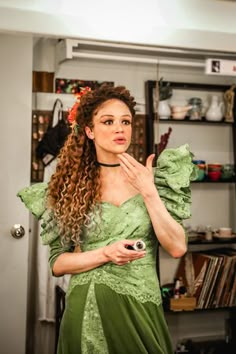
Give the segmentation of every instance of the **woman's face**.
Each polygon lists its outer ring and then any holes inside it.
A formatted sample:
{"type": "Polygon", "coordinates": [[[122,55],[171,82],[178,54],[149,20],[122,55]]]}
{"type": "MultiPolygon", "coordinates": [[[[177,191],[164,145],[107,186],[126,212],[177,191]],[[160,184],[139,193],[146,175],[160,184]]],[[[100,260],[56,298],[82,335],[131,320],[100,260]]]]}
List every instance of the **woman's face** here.
{"type": "Polygon", "coordinates": [[[88,137],[94,141],[95,146],[98,160],[101,161],[105,157],[107,157],[109,162],[109,156],[114,158],[114,154],[118,154],[126,151],[129,146],[131,141],[132,127],[132,116],[130,111],[127,105],[121,101],[117,99],[110,99],[102,104],[95,113],[93,117],[93,128],[86,127],[86,133],[88,137]]]}

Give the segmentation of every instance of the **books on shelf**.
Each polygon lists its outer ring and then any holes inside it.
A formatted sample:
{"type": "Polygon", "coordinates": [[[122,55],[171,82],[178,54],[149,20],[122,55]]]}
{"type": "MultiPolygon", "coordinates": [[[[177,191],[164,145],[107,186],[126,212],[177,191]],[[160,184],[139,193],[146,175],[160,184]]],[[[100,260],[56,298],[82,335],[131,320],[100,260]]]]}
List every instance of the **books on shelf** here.
{"type": "Polygon", "coordinates": [[[183,284],[185,285],[190,296],[196,297],[197,304],[196,308],[200,309],[215,308],[228,307],[236,305],[236,250],[234,249],[225,248],[212,250],[188,252],[180,260],[176,273],[176,278],[182,278],[183,284]]]}

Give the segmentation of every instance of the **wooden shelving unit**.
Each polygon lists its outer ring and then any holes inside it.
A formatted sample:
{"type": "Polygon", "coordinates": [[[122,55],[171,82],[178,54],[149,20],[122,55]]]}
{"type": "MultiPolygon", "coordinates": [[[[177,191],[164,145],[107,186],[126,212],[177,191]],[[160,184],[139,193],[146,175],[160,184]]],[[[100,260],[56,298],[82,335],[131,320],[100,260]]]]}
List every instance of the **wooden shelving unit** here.
{"type": "MultiPolygon", "coordinates": [[[[168,119],[160,119],[158,123],[163,124],[190,125],[211,127],[216,126],[222,127],[227,126],[232,128],[234,162],[236,167],[236,96],[235,94],[234,105],[234,115],[235,119],[233,123],[224,121],[216,122],[207,121],[204,117],[200,120],[190,120],[188,116],[183,120],[177,120],[172,118],[168,119]]],[[[151,154],[154,150],[154,121],[155,117],[153,97],[154,97],[153,91],[156,86],[156,81],[147,81],[145,85],[146,107],[146,113],[147,117],[146,121],[147,141],[147,155],[151,154]]],[[[178,316],[178,314],[183,314],[191,316],[194,316],[194,313],[204,313],[212,314],[216,311],[228,311],[228,320],[227,318],[230,333],[232,338],[235,333],[236,313],[236,307],[229,307],[207,308],[196,309],[192,311],[185,311],[175,312],[167,309],[166,311],[167,315],[174,316],[178,316]]],[[[216,248],[232,248],[236,243],[236,238],[228,240],[220,240],[212,238],[214,239],[212,241],[200,240],[189,242],[189,248],[209,249],[216,248]]],[[[170,84],[173,89],[189,90],[202,90],[212,92],[218,91],[223,92],[230,88],[229,86],[221,85],[209,85],[189,83],[174,82],[170,82],[170,84]]],[[[212,189],[216,185],[225,184],[236,185],[236,177],[232,180],[221,180],[213,182],[206,179],[202,181],[195,181],[191,184],[195,185],[208,184],[212,189]]],[[[157,261],[157,274],[160,275],[160,265],[159,250],[158,248],[157,261]]],[[[232,341],[235,341],[231,339],[231,344],[226,346],[224,341],[225,349],[230,347],[231,350],[232,341]]]]}

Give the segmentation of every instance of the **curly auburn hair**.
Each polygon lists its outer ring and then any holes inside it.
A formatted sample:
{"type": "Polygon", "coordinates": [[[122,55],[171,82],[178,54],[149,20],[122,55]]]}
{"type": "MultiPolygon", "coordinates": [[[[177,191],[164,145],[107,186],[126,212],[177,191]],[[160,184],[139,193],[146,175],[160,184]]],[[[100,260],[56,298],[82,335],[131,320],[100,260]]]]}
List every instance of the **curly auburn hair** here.
{"type": "Polygon", "coordinates": [[[111,99],[119,99],[127,105],[132,115],[135,115],[135,108],[136,103],[128,90],[123,86],[114,87],[105,84],[93,91],[89,91],[81,97],[80,103],[77,109],[76,117],[77,129],[72,131],[69,135],[58,157],[58,161],[55,173],[51,177],[48,187],[47,196],[47,205],[53,212],[59,227],[61,241],[65,244],[72,242],[76,247],[81,241],[80,237],[83,226],[89,225],[90,219],[90,213],[94,208],[96,204],[100,202],[101,198],[100,168],[97,162],[96,152],[94,144],[92,140],[88,138],[85,132],[85,126],[93,128],[93,117],[104,102],[111,99]]]}

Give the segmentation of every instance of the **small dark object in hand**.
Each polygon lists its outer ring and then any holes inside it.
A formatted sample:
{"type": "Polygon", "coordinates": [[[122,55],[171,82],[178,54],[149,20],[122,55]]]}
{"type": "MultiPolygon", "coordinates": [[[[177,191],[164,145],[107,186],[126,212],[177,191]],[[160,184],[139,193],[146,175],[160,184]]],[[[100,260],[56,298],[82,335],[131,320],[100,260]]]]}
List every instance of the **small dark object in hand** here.
{"type": "Polygon", "coordinates": [[[138,251],[142,251],[146,249],[146,245],[145,244],[142,240],[140,240],[136,241],[133,245],[129,245],[128,244],[127,249],[138,251]]]}

